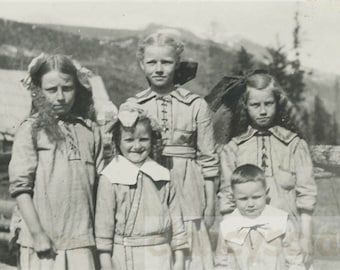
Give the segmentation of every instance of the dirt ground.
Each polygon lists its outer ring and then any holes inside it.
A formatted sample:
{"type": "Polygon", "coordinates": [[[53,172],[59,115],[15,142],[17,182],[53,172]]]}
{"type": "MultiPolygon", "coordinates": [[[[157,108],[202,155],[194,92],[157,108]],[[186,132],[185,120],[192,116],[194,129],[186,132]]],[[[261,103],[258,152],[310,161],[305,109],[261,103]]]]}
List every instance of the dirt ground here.
{"type": "Polygon", "coordinates": [[[314,215],[313,223],[314,239],[314,250],[315,256],[314,270],[333,270],[340,269],[340,195],[340,175],[338,171],[336,177],[317,179],[318,189],[317,206],[314,215]]]}

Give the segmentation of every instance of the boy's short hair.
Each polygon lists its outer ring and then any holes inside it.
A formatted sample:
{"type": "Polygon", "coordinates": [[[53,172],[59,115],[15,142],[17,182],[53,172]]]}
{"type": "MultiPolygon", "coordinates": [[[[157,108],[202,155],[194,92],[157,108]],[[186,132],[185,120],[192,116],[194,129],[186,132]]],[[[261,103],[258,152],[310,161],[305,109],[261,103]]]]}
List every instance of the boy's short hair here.
{"type": "Polygon", "coordinates": [[[261,182],[264,188],[266,189],[266,183],[265,174],[263,170],[257,166],[252,164],[246,164],[236,168],[233,172],[231,176],[231,188],[233,189],[236,184],[240,184],[250,182],[261,182]]]}

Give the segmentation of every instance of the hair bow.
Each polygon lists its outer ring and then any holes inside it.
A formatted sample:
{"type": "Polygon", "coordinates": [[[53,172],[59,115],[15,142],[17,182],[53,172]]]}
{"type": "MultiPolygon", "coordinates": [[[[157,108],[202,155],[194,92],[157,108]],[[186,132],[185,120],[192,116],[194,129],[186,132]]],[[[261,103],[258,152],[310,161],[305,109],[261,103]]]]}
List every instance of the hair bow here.
{"type": "Polygon", "coordinates": [[[197,71],[198,67],[198,63],[197,62],[185,61],[181,61],[175,72],[174,79],[174,84],[177,84],[182,85],[191,80],[195,78],[196,76],[197,71]]]}
{"type": "Polygon", "coordinates": [[[156,119],[152,116],[148,114],[148,112],[143,109],[140,104],[137,103],[137,99],[133,98],[129,98],[126,102],[120,105],[117,118],[124,127],[132,127],[136,124],[137,120],[144,117],[149,119],[150,121],[151,127],[153,131],[156,131],[161,132],[161,126],[156,119]]]}
{"type": "Polygon", "coordinates": [[[90,82],[90,78],[94,75],[92,71],[82,66],[81,65],[78,61],[74,60],[72,60],[72,62],[75,67],[77,71],[77,74],[78,80],[82,86],[84,86],[87,90],[92,91],[92,86],[90,82]]]}
{"type": "Polygon", "coordinates": [[[25,78],[21,80],[22,85],[28,90],[31,90],[32,88],[32,79],[31,75],[37,72],[43,63],[45,63],[47,56],[45,53],[42,53],[40,54],[31,60],[30,64],[28,66],[28,74],[25,78]]]}
{"type": "MultiPolygon", "coordinates": [[[[31,90],[32,90],[33,87],[32,82],[32,75],[34,75],[40,69],[41,65],[45,63],[50,55],[43,53],[41,53],[41,54],[34,58],[32,60],[28,66],[28,74],[25,78],[21,80],[21,82],[26,89],[31,90]]],[[[89,91],[92,91],[92,87],[90,81],[90,79],[93,75],[92,71],[80,65],[78,61],[70,59],[76,70],[76,73],[79,83],[85,88],[89,91]]]]}
{"type": "Polygon", "coordinates": [[[128,101],[124,103],[119,107],[118,118],[121,123],[124,127],[130,127],[134,126],[137,120],[142,113],[143,115],[143,111],[138,104],[134,103],[130,101],[128,101]]]}
{"type": "Polygon", "coordinates": [[[248,79],[251,76],[258,74],[269,73],[265,70],[258,69],[254,70],[245,73],[245,75],[241,76],[224,76],[213,88],[208,95],[205,96],[205,99],[210,106],[212,110],[216,112],[223,103],[227,108],[232,108],[246,90],[246,87],[248,79]]]}
{"type": "Polygon", "coordinates": [[[44,53],[42,53],[40,54],[34,58],[32,60],[28,66],[28,70],[29,74],[33,74],[37,72],[41,66],[46,60],[47,59],[47,55],[44,53]]]}

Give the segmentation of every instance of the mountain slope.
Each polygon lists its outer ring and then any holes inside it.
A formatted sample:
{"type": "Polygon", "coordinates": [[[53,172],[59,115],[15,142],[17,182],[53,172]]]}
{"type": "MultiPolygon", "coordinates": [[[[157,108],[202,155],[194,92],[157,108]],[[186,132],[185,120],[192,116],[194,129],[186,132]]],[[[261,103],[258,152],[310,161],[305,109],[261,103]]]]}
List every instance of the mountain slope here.
{"type": "MultiPolygon", "coordinates": [[[[43,51],[50,53],[60,53],[71,55],[76,59],[82,62],[102,76],[111,97],[115,103],[119,104],[128,97],[147,87],[146,82],[139,70],[135,55],[141,34],[151,31],[158,26],[152,25],[140,32],[129,32],[122,34],[125,31],[111,31],[112,39],[108,40],[104,38],[102,39],[85,37],[85,36],[73,33],[69,27],[66,32],[61,28],[57,30],[40,25],[19,23],[5,20],[0,20],[0,61],[0,68],[25,69],[33,55],[36,55],[43,51]],[[12,48],[12,54],[8,54],[9,48],[12,48]]],[[[186,37],[186,48],[183,57],[187,59],[199,60],[204,64],[200,65],[198,72],[194,90],[201,94],[206,94],[215,82],[225,74],[230,72],[231,63],[234,61],[234,52],[223,49],[223,45],[201,39],[186,31],[184,36],[186,37]]],[[[52,28],[60,28],[55,26],[52,28]]]]}
{"type": "MultiPolygon", "coordinates": [[[[50,53],[60,53],[71,55],[97,73],[102,76],[111,98],[116,104],[120,104],[123,100],[148,86],[139,69],[135,55],[139,39],[149,33],[164,26],[152,24],[141,30],[123,30],[57,25],[41,25],[20,23],[0,19],[0,68],[25,69],[33,56],[43,51],[50,53]]],[[[187,87],[204,96],[225,74],[230,74],[235,58],[237,49],[243,46],[259,60],[261,61],[266,53],[266,49],[255,43],[238,36],[227,39],[220,43],[200,38],[189,31],[177,28],[184,38],[186,45],[183,58],[200,62],[198,72],[195,80],[189,83],[187,87]]],[[[334,87],[336,76],[332,74],[327,74],[314,70],[312,74],[305,77],[307,88],[307,96],[311,97],[318,94],[322,97],[330,111],[334,111],[337,103],[334,87]]]]}

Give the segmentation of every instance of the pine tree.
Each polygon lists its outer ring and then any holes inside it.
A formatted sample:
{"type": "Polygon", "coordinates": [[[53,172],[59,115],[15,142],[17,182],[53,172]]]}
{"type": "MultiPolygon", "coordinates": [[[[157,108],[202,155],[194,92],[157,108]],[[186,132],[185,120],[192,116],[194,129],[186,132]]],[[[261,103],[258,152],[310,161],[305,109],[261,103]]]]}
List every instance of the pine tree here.
{"type": "MultiPolygon", "coordinates": [[[[334,123],[334,134],[336,139],[334,144],[340,144],[340,128],[339,130],[340,120],[339,118],[340,114],[340,110],[339,106],[336,106],[335,111],[333,115],[334,123]]],[[[339,78],[338,76],[335,80],[334,89],[334,96],[336,104],[339,104],[340,102],[340,91],[339,78]]]]}
{"type": "Polygon", "coordinates": [[[268,50],[270,57],[268,58],[267,56],[268,63],[266,67],[270,73],[270,74],[274,76],[281,86],[286,92],[289,87],[289,75],[287,74],[288,62],[287,57],[283,50],[284,47],[282,46],[278,43],[278,44],[277,48],[274,48],[270,47],[266,49],[268,50]]]}
{"type": "Polygon", "coordinates": [[[329,144],[333,143],[332,140],[332,135],[334,128],[334,126],[332,122],[331,116],[327,111],[325,108],[325,105],[323,101],[318,95],[315,96],[314,105],[314,122],[313,129],[314,139],[316,144],[329,144]]]}
{"type": "Polygon", "coordinates": [[[305,85],[303,80],[305,71],[301,69],[300,54],[301,41],[300,40],[300,30],[301,28],[299,20],[299,12],[297,11],[294,18],[295,22],[295,27],[293,31],[293,49],[295,53],[295,57],[296,58],[291,61],[290,61],[289,65],[291,69],[290,80],[289,79],[290,85],[291,86],[287,88],[287,93],[289,97],[293,100],[298,103],[304,100],[303,96],[304,88],[305,90],[305,85]]]}
{"type": "Polygon", "coordinates": [[[293,31],[293,40],[292,49],[287,51],[278,40],[276,48],[273,47],[267,48],[269,55],[266,67],[273,76],[275,77],[286,93],[288,97],[296,106],[299,114],[304,122],[306,139],[310,142],[327,142],[330,132],[324,132],[329,129],[331,115],[327,113],[321,99],[317,96],[315,107],[316,113],[321,115],[311,116],[309,111],[304,103],[304,95],[306,86],[304,82],[305,71],[302,67],[300,59],[301,43],[301,27],[299,19],[299,12],[297,11],[294,16],[295,25],[293,31]],[[288,58],[287,54],[293,55],[293,59],[288,58]]]}
{"type": "Polygon", "coordinates": [[[254,58],[252,54],[248,53],[248,52],[242,45],[241,48],[237,51],[236,56],[236,60],[234,64],[233,63],[232,73],[235,75],[240,75],[244,73],[246,71],[253,69],[255,63],[254,62],[253,58],[254,58]]]}
{"type": "Polygon", "coordinates": [[[336,113],[334,112],[331,117],[331,128],[329,137],[328,144],[336,145],[339,144],[339,132],[338,125],[336,117],[336,113]]]}
{"type": "Polygon", "coordinates": [[[297,11],[294,17],[295,22],[295,26],[293,32],[293,44],[294,60],[289,60],[287,56],[287,52],[284,51],[284,46],[280,45],[279,40],[276,48],[271,47],[267,48],[270,56],[268,60],[267,68],[270,72],[278,81],[292,102],[299,106],[302,101],[304,100],[303,95],[305,87],[304,81],[304,75],[305,71],[301,68],[300,55],[301,42],[300,39],[300,30],[301,28],[299,20],[299,12],[297,11]]]}

